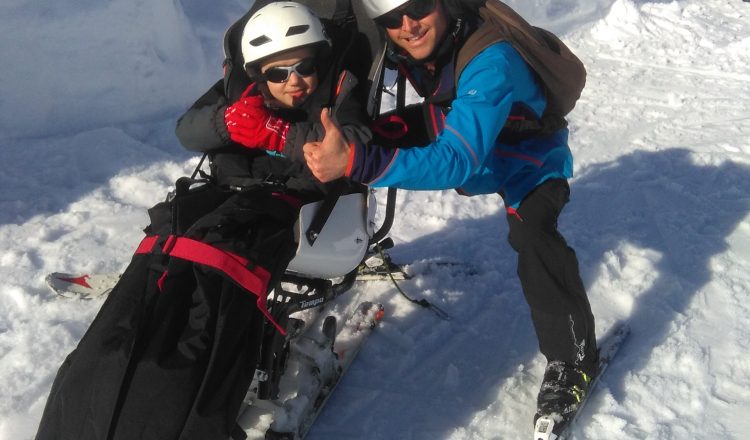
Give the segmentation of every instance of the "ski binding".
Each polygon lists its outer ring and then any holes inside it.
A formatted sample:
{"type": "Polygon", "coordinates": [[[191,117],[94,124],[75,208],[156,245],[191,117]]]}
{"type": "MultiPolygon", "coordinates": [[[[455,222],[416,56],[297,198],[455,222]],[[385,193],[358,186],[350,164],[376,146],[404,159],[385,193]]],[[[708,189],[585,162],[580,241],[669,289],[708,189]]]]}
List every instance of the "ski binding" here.
{"type": "Polygon", "coordinates": [[[266,372],[257,371],[237,420],[237,429],[231,439],[303,440],[334,390],[363,346],[366,339],[384,315],[382,305],[363,301],[349,317],[338,327],[336,317],[321,313],[302,329],[290,343],[289,355],[279,387],[279,396],[266,401],[257,397],[258,383],[266,380],[266,372]]]}

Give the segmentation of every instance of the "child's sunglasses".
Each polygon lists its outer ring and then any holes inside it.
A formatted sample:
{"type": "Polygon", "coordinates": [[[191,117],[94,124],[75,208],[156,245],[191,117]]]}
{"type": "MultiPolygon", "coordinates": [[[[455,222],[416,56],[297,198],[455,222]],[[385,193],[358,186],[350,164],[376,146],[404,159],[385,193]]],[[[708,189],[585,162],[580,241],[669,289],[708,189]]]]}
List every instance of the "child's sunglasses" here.
{"type": "Polygon", "coordinates": [[[437,0],[411,0],[404,5],[394,10],[380,16],[374,19],[377,24],[383,27],[392,29],[401,28],[404,14],[412,20],[418,20],[422,19],[431,13],[435,9],[437,0]]]}
{"type": "Polygon", "coordinates": [[[261,79],[273,83],[282,83],[287,82],[292,72],[296,73],[302,77],[307,77],[315,74],[317,69],[314,59],[310,58],[306,58],[291,66],[278,66],[270,68],[261,74],[261,79]]]}

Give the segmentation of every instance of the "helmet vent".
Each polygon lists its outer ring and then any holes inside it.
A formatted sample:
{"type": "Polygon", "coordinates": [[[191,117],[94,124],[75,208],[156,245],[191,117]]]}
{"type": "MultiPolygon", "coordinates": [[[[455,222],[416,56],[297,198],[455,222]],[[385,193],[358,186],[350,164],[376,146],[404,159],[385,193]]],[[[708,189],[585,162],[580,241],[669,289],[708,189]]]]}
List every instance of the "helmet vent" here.
{"type": "Polygon", "coordinates": [[[257,47],[267,43],[271,41],[271,39],[264,35],[259,37],[258,37],[250,41],[249,44],[254,47],[257,47]]]}
{"type": "Polygon", "coordinates": [[[288,37],[290,36],[302,34],[306,32],[310,27],[309,25],[299,25],[295,26],[291,26],[287,31],[286,36],[288,37]]]}

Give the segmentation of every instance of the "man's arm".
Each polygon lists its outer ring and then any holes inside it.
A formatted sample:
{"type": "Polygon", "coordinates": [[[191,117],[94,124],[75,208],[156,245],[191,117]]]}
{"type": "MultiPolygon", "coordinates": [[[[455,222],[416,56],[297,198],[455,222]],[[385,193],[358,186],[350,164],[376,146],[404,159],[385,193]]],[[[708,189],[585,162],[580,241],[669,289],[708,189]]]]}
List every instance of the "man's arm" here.
{"type": "Polygon", "coordinates": [[[513,99],[513,87],[509,74],[509,65],[501,50],[484,50],[468,65],[458,83],[457,96],[447,117],[445,128],[438,136],[435,142],[422,147],[389,149],[375,145],[357,144],[346,145],[338,135],[325,136],[321,144],[310,148],[311,154],[306,158],[310,167],[326,178],[343,172],[353,180],[377,187],[386,186],[423,190],[448,189],[459,187],[469,179],[484,162],[495,146],[495,142],[509,114],[513,99]],[[340,157],[344,151],[348,152],[347,166],[342,167],[340,157]],[[330,160],[329,164],[320,163],[330,160]]]}

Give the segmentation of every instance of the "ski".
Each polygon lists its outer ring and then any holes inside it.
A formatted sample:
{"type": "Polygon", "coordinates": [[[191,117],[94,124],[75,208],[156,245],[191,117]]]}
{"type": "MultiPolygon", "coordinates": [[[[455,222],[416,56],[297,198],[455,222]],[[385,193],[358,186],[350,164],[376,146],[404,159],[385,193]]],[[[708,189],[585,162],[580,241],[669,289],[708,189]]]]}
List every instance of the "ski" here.
{"type": "Polygon", "coordinates": [[[599,352],[598,373],[593,379],[587,392],[571,420],[560,430],[556,434],[555,427],[561,420],[555,415],[546,415],[539,417],[536,421],[534,428],[533,440],[565,440],[572,430],[587,402],[590,396],[596,391],[597,385],[630,333],[630,327],[626,324],[622,324],[613,328],[599,343],[599,352]]]}
{"type": "MultiPolygon", "coordinates": [[[[74,274],[58,272],[54,272],[47,275],[45,280],[49,288],[56,294],[64,298],[92,299],[104,296],[110,293],[119,280],[122,274],[118,272],[106,273],[74,274]]],[[[394,280],[406,280],[410,278],[398,265],[391,263],[388,268],[377,266],[368,266],[363,263],[358,269],[356,281],[391,281],[391,273],[394,280]]]]}
{"type": "MultiPolygon", "coordinates": [[[[411,264],[409,273],[404,269],[404,265],[393,262],[387,253],[370,253],[364,260],[357,269],[356,281],[398,281],[409,280],[417,276],[428,276],[439,271],[447,271],[455,276],[473,276],[478,274],[478,270],[466,263],[454,261],[432,260],[415,261],[411,264]]],[[[58,272],[53,272],[46,276],[46,283],[53,292],[60,296],[67,298],[90,299],[101,297],[106,295],[112,290],[119,280],[122,274],[118,272],[102,273],[81,273],[77,274],[58,272]]]]}
{"type": "MultiPolygon", "coordinates": [[[[118,272],[104,273],[85,273],[75,274],[59,272],[53,272],[46,276],[45,280],[50,289],[58,295],[67,298],[91,299],[107,295],[112,290],[119,280],[122,274],[118,272]]],[[[359,265],[356,281],[379,281],[406,280],[410,278],[400,265],[392,262],[386,253],[384,259],[377,255],[371,256],[359,265]]]]}
{"type": "Polygon", "coordinates": [[[273,400],[261,400],[256,397],[257,383],[265,377],[265,372],[257,372],[237,420],[238,428],[232,436],[233,440],[255,439],[276,440],[302,440],[317,418],[328,399],[360,351],[366,339],[382,318],[384,313],[382,305],[363,301],[339,328],[335,317],[323,312],[291,342],[289,358],[279,386],[279,396],[273,400]]]}

